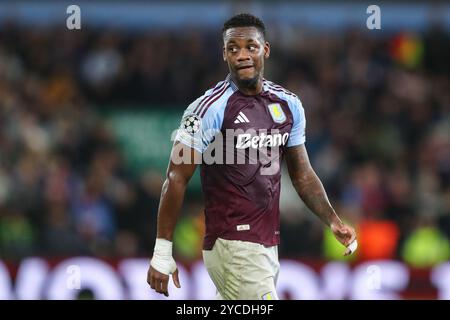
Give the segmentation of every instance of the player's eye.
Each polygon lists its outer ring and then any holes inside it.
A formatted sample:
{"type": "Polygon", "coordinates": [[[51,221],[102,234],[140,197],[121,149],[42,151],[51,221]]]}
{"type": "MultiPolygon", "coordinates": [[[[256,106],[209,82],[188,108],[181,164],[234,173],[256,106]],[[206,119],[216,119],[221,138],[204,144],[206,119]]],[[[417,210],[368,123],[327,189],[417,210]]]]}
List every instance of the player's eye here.
{"type": "Polygon", "coordinates": [[[237,52],[237,48],[235,47],[229,47],[228,50],[229,52],[236,53],[237,52]]]}

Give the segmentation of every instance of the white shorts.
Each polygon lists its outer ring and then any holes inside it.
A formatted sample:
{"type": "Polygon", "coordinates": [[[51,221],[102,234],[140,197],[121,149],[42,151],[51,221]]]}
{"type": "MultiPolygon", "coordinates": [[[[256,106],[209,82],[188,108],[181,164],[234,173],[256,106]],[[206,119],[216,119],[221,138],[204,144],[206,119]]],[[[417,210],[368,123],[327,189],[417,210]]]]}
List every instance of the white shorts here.
{"type": "Polygon", "coordinates": [[[280,265],[278,261],[278,251],[277,246],[266,247],[260,244],[245,241],[233,240],[227,240],[219,238],[216,241],[212,250],[203,250],[203,259],[207,270],[218,291],[216,299],[235,300],[274,300],[278,299],[275,289],[279,271],[280,265]]]}

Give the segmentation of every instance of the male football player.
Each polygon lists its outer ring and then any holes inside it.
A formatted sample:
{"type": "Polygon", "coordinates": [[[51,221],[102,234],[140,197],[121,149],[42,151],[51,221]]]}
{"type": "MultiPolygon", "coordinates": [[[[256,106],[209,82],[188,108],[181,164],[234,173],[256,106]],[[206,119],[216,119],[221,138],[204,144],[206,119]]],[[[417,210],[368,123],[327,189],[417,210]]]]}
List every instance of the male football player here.
{"type": "Polygon", "coordinates": [[[280,163],[285,157],[291,180],[299,196],[313,213],[317,215],[332,231],[337,239],[346,247],[344,255],[351,254],[356,248],[356,237],[354,229],[341,221],[331,205],[321,182],[311,166],[305,146],[305,113],[299,98],[293,93],[274,83],[264,79],[264,63],[270,54],[270,46],[265,37],[265,26],[261,20],[249,14],[240,14],[226,21],[223,27],[223,59],[228,64],[229,72],[228,76],[192,103],[185,111],[173,148],[165,182],[162,189],[157,226],[157,238],[148,273],[148,284],[157,292],[168,296],[168,280],[171,273],[175,286],[180,286],[176,264],[172,256],[172,238],[178,214],[181,208],[186,187],[196,168],[200,158],[201,179],[205,202],[205,217],[206,231],[203,248],[203,259],[209,274],[217,289],[217,299],[277,299],[276,286],[279,268],[277,247],[280,241],[279,222],[280,174],[280,163]],[[206,161],[205,155],[218,159],[222,153],[221,161],[206,161]]]}

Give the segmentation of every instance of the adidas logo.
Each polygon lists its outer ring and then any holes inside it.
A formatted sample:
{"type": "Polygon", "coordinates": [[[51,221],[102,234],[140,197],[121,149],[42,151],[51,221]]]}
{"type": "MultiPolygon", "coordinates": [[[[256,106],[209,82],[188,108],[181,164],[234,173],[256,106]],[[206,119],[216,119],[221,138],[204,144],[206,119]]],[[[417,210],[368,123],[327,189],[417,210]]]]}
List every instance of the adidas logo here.
{"type": "Polygon", "coordinates": [[[234,122],[235,124],[242,123],[249,123],[249,120],[248,119],[243,112],[240,112],[238,116],[237,117],[234,122]]]}

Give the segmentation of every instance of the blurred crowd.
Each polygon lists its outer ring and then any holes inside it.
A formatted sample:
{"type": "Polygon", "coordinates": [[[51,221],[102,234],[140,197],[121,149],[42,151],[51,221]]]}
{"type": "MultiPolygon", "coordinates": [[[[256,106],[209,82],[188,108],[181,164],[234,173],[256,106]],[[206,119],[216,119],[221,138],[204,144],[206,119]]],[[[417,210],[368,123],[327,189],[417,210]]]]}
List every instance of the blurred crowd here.
{"type": "MultiPolygon", "coordinates": [[[[180,113],[193,100],[226,75],[226,65],[221,61],[221,32],[193,29],[138,32],[84,28],[76,33],[59,28],[33,29],[5,23],[0,29],[0,259],[19,259],[28,255],[61,256],[83,254],[109,257],[150,256],[154,243],[158,202],[164,175],[149,163],[146,171],[137,177],[131,174],[122,149],[102,113],[104,106],[135,106],[144,110],[156,105],[167,105],[167,111],[180,113]]],[[[341,34],[329,34],[286,28],[268,29],[272,47],[271,56],[266,65],[265,76],[299,95],[306,112],[307,122],[307,147],[313,165],[324,184],[331,201],[340,215],[356,227],[362,241],[360,255],[352,259],[390,258],[403,259],[415,266],[427,266],[450,258],[450,35],[437,28],[422,34],[360,32],[348,30],[341,34]]],[[[342,253],[323,226],[288,188],[289,180],[286,175],[283,181],[282,219],[280,256],[285,257],[338,259],[336,248],[342,253]]],[[[199,257],[203,232],[201,194],[187,197],[175,238],[176,251],[180,258],[193,259],[199,257]]]]}

